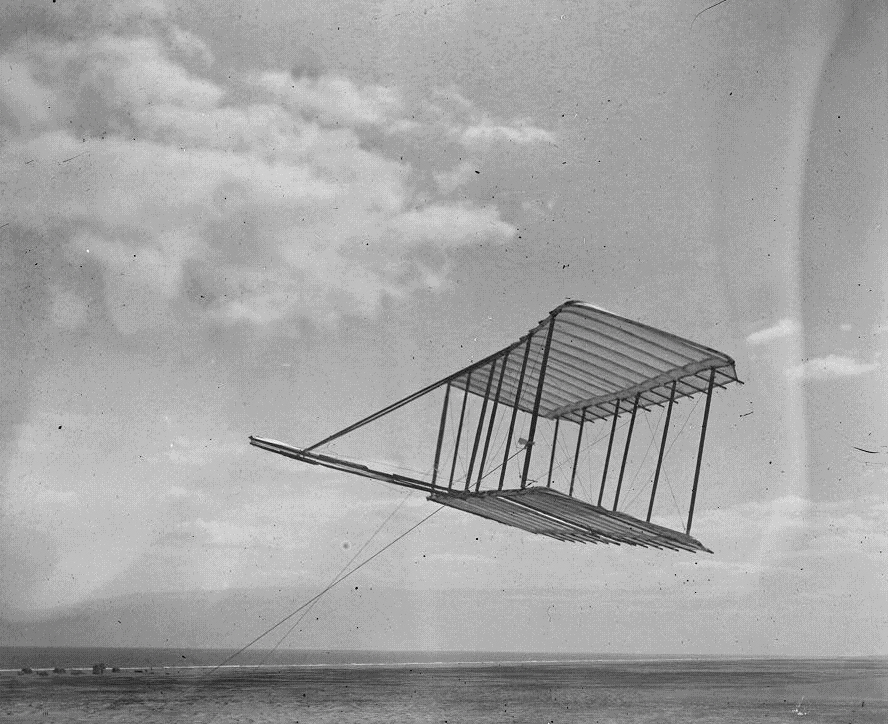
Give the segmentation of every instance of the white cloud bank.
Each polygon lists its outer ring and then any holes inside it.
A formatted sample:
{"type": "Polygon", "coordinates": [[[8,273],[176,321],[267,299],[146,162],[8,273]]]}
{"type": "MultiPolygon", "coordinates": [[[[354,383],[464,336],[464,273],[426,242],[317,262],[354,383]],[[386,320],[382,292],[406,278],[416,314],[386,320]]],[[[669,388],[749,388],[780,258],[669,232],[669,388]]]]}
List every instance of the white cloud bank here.
{"type": "Polygon", "coordinates": [[[831,354],[824,357],[810,359],[785,371],[790,380],[822,379],[853,377],[869,373],[880,368],[879,362],[863,362],[847,356],[831,354]]]}
{"type": "MultiPolygon", "coordinates": [[[[735,595],[759,588],[765,577],[771,576],[791,587],[796,586],[814,595],[843,596],[848,592],[847,578],[856,579],[855,586],[877,586],[884,591],[888,581],[884,574],[874,575],[875,569],[882,571],[888,550],[888,504],[881,495],[833,501],[818,501],[794,495],[786,495],[775,499],[750,501],[727,508],[704,511],[700,516],[698,534],[717,549],[717,556],[731,559],[727,568],[741,572],[737,576],[725,575],[711,592],[717,595],[735,595]]],[[[725,561],[715,558],[698,561],[703,568],[725,566],[725,561]]]]}
{"type": "MultiPolygon", "coordinates": [[[[549,133],[525,121],[513,126],[475,112],[468,101],[439,94],[411,109],[398,89],[357,83],[339,75],[299,76],[274,70],[223,81],[212,75],[213,54],[201,39],[169,23],[157,3],[147,19],[133,24],[130,11],[114,13],[131,20],[75,39],[32,36],[12,45],[0,57],[0,129],[7,140],[0,152],[0,173],[8,182],[2,222],[63,241],[69,263],[101,265],[107,310],[120,329],[129,332],[188,316],[224,323],[266,325],[300,315],[327,316],[373,310],[381,297],[443,288],[454,248],[483,242],[503,243],[516,233],[495,208],[446,201],[433,178],[425,179],[407,163],[365,144],[365,134],[435,134],[476,146],[495,142],[536,143],[551,140],[549,133]]],[[[83,319],[75,288],[58,287],[57,318],[67,328],[83,319]]]]}
{"type": "Polygon", "coordinates": [[[487,118],[483,118],[478,123],[468,126],[462,133],[462,140],[467,145],[482,144],[500,141],[521,145],[532,143],[555,143],[555,137],[549,132],[522,121],[518,121],[511,125],[503,125],[495,123],[487,118]]]}
{"type": "Polygon", "coordinates": [[[746,337],[747,344],[754,345],[759,345],[794,336],[800,333],[801,329],[800,324],[795,320],[791,318],[783,318],[770,327],[754,332],[746,337]]]}

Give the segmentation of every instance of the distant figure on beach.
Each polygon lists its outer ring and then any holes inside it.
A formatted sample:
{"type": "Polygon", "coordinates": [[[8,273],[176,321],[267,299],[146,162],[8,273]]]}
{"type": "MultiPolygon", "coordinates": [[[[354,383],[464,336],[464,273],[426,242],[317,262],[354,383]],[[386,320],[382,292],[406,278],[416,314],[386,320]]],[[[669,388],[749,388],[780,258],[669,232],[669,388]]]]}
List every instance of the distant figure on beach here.
{"type": "Polygon", "coordinates": [[[106,667],[105,663],[98,663],[93,665],[92,670],[93,675],[99,675],[104,674],[106,667]]]}

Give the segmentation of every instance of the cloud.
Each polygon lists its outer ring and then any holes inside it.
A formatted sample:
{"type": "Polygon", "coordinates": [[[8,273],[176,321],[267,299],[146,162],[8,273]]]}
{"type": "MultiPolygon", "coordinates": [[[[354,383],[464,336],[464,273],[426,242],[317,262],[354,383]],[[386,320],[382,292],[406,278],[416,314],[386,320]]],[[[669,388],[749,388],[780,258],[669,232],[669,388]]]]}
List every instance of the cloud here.
{"type": "Polygon", "coordinates": [[[700,560],[701,572],[712,573],[713,586],[709,592],[715,595],[733,596],[767,588],[792,589],[791,596],[826,596],[841,600],[853,588],[863,585],[886,586],[888,579],[877,580],[871,575],[874,565],[883,567],[888,545],[888,504],[879,496],[833,501],[818,501],[795,495],[786,495],[774,499],[749,501],[726,508],[703,511],[697,521],[697,533],[702,540],[710,541],[717,550],[717,558],[700,560]]]}
{"type": "Polygon", "coordinates": [[[513,228],[499,219],[497,212],[491,207],[477,208],[464,205],[459,206],[438,204],[432,204],[420,210],[408,211],[398,216],[391,225],[391,232],[404,239],[415,242],[441,240],[439,243],[450,243],[458,245],[471,240],[481,241],[487,238],[510,238],[515,232],[513,228]]]}
{"type": "Polygon", "coordinates": [[[173,48],[183,54],[186,58],[196,60],[206,66],[212,65],[214,61],[214,57],[208,46],[201,38],[190,32],[175,26],[170,30],[170,41],[173,48]]]}
{"type": "Polygon", "coordinates": [[[496,123],[487,118],[483,118],[477,123],[468,126],[461,132],[461,138],[464,144],[468,146],[498,142],[506,142],[511,144],[522,145],[541,143],[555,143],[555,137],[550,132],[522,121],[518,121],[510,125],[496,123]]]}
{"type": "Polygon", "coordinates": [[[553,133],[534,124],[530,119],[522,118],[507,120],[493,118],[479,109],[467,98],[455,90],[431,89],[425,97],[414,99],[409,109],[404,105],[402,115],[391,118],[385,130],[388,134],[402,136],[407,140],[421,141],[424,149],[430,144],[457,143],[471,153],[481,155],[509,145],[531,146],[557,143],[557,138],[553,133]]]}
{"type": "Polygon", "coordinates": [[[379,125],[402,114],[402,100],[396,90],[376,85],[369,85],[360,87],[345,77],[329,75],[314,77],[305,74],[297,78],[289,73],[269,72],[260,75],[257,82],[262,87],[268,90],[278,102],[307,120],[313,120],[325,126],[357,127],[379,125]]]}
{"type": "Polygon", "coordinates": [[[876,362],[869,363],[860,361],[850,357],[831,354],[825,357],[809,359],[798,365],[791,367],[786,371],[786,375],[792,380],[841,378],[858,376],[872,372],[879,369],[880,365],[876,362]]]}
{"type": "MultiPolygon", "coordinates": [[[[406,100],[400,90],[323,72],[317,61],[310,72],[267,71],[222,79],[212,74],[213,55],[199,37],[170,23],[159,4],[144,17],[124,3],[115,10],[116,25],[66,37],[36,36],[10,44],[0,60],[0,124],[7,141],[0,152],[0,174],[7,178],[8,222],[30,232],[63,240],[64,259],[75,268],[100,269],[107,313],[123,333],[193,320],[221,324],[271,325],[296,316],[328,317],[375,310],[382,297],[445,289],[454,251],[463,246],[508,241],[515,232],[494,207],[445,200],[465,172],[421,173],[392,150],[404,129],[475,145],[500,141],[534,143],[549,140],[549,134],[526,121],[512,125],[479,114],[466,99],[435,95],[435,103],[406,100]],[[381,132],[387,140],[386,150],[368,140],[381,132]]],[[[64,329],[85,323],[84,304],[68,289],[56,293],[54,319],[64,329]]]]}
{"type": "MultiPolygon", "coordinates": [[[[2,601],[43,605],[87,595],[125,573],[148,547],[158,546],[158,573],[172,560],[185,560],[183,584],[211,566],[200,556],[222,538],[224,527],[246,523],[222,506],[219,486],[236,487],[226,472],[238,461],[227,439],[196,424],[162,431],[153,423],[167,394],[155,384],[162,372],[108,355],[98,375],[62,376],[61,389],[48,393],[53,375],[35,372],[28,349],[43,349],[41,335],[52,338],[108,320],[124,335],[159,330],[170,345],[189,333],[216,335],[220,324],[284,330],[303,328],[292,319],[336,320],[343,315],[376,313],[383,298],[446,291],[449,272],[463,247],[507,242],[516,232],[495,206],[453,198],[435,179],[451,162],[403,161],[429,137],[450,147],[485,116],[470,101],[430,93],[408,99],[402,90],[328,72],[308,54],[288,73],[275,68],[241,72],[216,67],[212,52],[200,37],[175,25],[161,3],[116,2],[111,8],[61,2],[4,25],[11,29],[0,53],[0,175],[4,180],[3,237],[22,247],[0,251],[14,294],[10,309],[24,309],[9,328],[6,367],[13,372],[11,419],[25,421],[3,431],[9,464],[0,483],[0,548],[12,549],[0,577],[15,584],[0,592],[2,601]],[[91,407],[84,419],[41,419],[41,410],[76,409],[83,399],[91,407]],[[202,537],[204,548],[182,551],[182,541],[163,544],[166,531],[202,537]],[[172,479],[177,485],[160,495],[151,480],[172,479]],[[91,473],[69,481],[72,463],[91,473]],[[29,28],[28,36],[12,37],[15,27],[29,28]],[[59,446],[46,431],[68,440],[59,446]]],[[[80,344],[71,375],[101,353],[80,344]]],[[[293,506],[316,522],[328,509],[299,502],[293,506]]],[[[202,418],[222,419],[211,397],[202,394],[202,418]]],[[[342,501],[334,501],[328,514],[344,528],[342,501]]],[[[237,543],[256,539],[259,531],[246,528],[232,538],[237,543]]],[[[236,577],[258,568],[246,553],[236,577]]],[[[366,506],[349,517],[349,527],[368,518],[366,506]]],[[[290,523],[268,514],[256,526],[290,523]]],[[[221,565],[207,581],[229,580],[221,565]]],[[[293,540],[268,539],[268,545],[292,546],[293,540]]],[[[194,381],[206,393],[222,387],[194,381]]],[[[279,490],[266,493],[280,510],[279,490]]],[[[78,343],[78,334],[65,334],[64,343],[78,343]]],[[[4,21],[15,11],[0,10],[4,21]]]]}
{"type": "Polygon", "coordinates": [[[476,173],[475,165],[465,161],[451,169],[434,174],[434,178],[438,188],[442,193],[447,194],[451,193],[457,188],[466,184],[476,173]]]}
{"type": "Polygon", "coordinates": [[[30,132],[48,125],[54,114],[58,113],[59,100],[54,92],[37,81],[26,64],[12,60],[0,64],[0,105],[24,132],[30,132]]]}
{"type": "MultiPolygon", "coordinates": [[[[727,508],[703,511],[698,521],[702,537],[704,530],[721,531],[722,535],[761,538],[767,530],[775,539],[794,532],[803,532],[802,550],[818,555],[829,549],[841,539],[858,547],[861,540],[867,540],[872,552],[877,552],[883,544],[888,544],[888,505],[882,496],[873,496],[833,501],[815,501],[809,498],[791,494],[772,499],[744,502],[727,508]]],[[[842,551],[836,548],[831,554],[841,557],[842,551]]]]}
{"type": "Polygon", "coordinates": [[[800,324],[795,320],[791,318],[783,318],[773,325],[765,329],[754,332],[746,337],[747,344],[754,345],[758,345],[797,335],[801,330],[800,324]]]}
{"type": "Polygon", "coordinates": [[[224,520],[206,520],[198,517],[194,522],[188,525],[187,530],[200,537],[201,542],[222,548],[233,547],[252,547],[259,546],[295,550],[303,541],[303,536],[299,535],[294,527],[285,525],[250,525],[232,519],[224,520]]]}

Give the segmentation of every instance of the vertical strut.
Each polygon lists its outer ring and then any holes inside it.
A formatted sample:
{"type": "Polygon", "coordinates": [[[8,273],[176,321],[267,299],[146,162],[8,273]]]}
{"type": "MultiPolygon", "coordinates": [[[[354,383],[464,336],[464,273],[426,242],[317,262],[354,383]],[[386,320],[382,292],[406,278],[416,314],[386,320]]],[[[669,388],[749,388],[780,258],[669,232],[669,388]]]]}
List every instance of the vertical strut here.
{"type": "Polygon", "coordinates": [[[625,471],[635,421],[640,397],[640,393],[637,393],[634,401],[629,428],[625,445],[619,477],[613,505],[613,511],[617,510],[620,493],[625,471]]]}
{"type": "Polygon", "coordinates": [[[481,481],[483,477],[483,471],[491,441],[496,415],[499,403],[503,380],[505,371],[508,361],[510,350],[507,349],[503,357],[492,410],[488,426],[488,429],[480,462],[476,487],[476,493],[480,488],[481,481]]]}
{"type": "Polygon", "coordinates": [[[604,465],[598,502],[598,506],[602,506],[602,502],[609,465],[620,409],[620,400],[615,400],[615,407],[613,421],[604,465]]]}
{"type": "Polygon", "coordinates": [[[469,466],[466,477],[465,490],[469,491],[476,458],[482,434],[484,422],[486,417],[486,412],[488,401],[496,367],[496,359],[491,363],[491,367],[485,389],[484,397],[477,427],[469,466]]]}
{"type": "Polygon", "coordinates": [[[702,458],[709,414],[716,370],[715,367],[711,368],[703,419],[695,473],[692,491],[687,524],[686,533],[690,533],[693,516],[696,497],[699,478],[701,470],[702,458]]]}
{"type": "Polygon", "coordinates": [[[528,336],[516,391],[514,401],[506,443],[498,489],[502,491],[505,478],[506,470],[509,458],[510,448],[521,394],[530,348],[532,341],[533,335],[531,332],[528,336]]]}
{"type": "Polygon", "coordinates": [[[557,443],[560,418],[556,418],[556,419],[553,437],[552,448],[550,459],[549,470],[547,482],[547,487],[551,487],[552,481],[554,461],[557,443]]]}
{"type": "Polygon", "coordinates": [[[462,404],[454,450],[453,460],[448,488],[448,490],[452,489],[459,450],[459,445],[461,440],[461,436],[471,380],[471,370],[466,377],[464,396],[462,404]]]}
{"type": "Polygon", "coordinates": [[[442,409],[439,427],[431,484],[434,491],[437,478],[445,428],[451,386],[448,382],[445,388],[445,394],[442,409]]]}
{"type": "Polygon", "coordinates": [[[672,383],[671,390],[664,426],[659,453],[655,474],[653,481],[650,501],[646,521],[649,522],[651,518],[656,493],[663,460],[675,395],[677,380],[672,383]]]}
{"type": "Polygon", "coordinates": [[[585,407],[581,412],[581,418],[578,433],[577,442],[573,464],[569,491],[569,495],[572,496],[573,492],[575,479],[578,465],[578,461],[581,447],[581,443],[584,424],[585,420],[586,411],[585,407]]]}
{"type": "Polygon", "coordinates": [[[538,382],[526,448],[524,464],[521,481],[521,489],[525,488],[529,473],[539,411],[541,403],[545,377],[555,322],[554,314],[549,321],[549,326],[539,370],[538,382]]]}

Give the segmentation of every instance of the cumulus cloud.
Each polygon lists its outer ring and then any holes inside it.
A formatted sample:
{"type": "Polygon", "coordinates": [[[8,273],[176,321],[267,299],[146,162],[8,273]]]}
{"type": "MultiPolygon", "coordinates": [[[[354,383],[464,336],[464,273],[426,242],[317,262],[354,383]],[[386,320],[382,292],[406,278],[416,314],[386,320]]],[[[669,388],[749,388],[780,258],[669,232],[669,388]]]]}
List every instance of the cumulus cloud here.
{"type": "Polygon", "coordinates": [[[746,339],[747,343],[751,345],[760,345],[781,339],[797,335],[801,329],[800,324],[795,320],[791,318],[783,318],[771,326],[748,335],[746,339]]]}
{"type": "Polygon", "coordinates": [[[308,119],[315,120],[325,126],[356,127],[382,125],[388,120],[399,117],[402,112],[402,100],[396,90],[376,85],[359,86],[345,77],[329,75],[314,77],[303,75],[298,78],[287,72],[267,72],[258,77],[258,84],[269,91],[282,105],[308,119]]]}
{"type": "MultiPolygon", "coordinates": [[[[405,100],[399,89],[359,83],[311,64],[311,72],[270,70],[224,80],[212,74],[213,54],[201,38],[172,24],[159,3],[140,14],[126,3],[116,5],[111,27],[65,36],[34,36],[10,45],[0,58],[0,124],[7,140],[0,154],[0,173],[8,180],[6,221],[28,231],[63,239],[68,263],[98,265],[103,273],[106,310],[122,332],[132,332],[188,317],[216,322],[268,325],[295,315],[323,316],[372,311],[382,296],[443,289],[454,248],[509,239],[516,233],[495,208],[445,200],[465,169],[424,176],[404,160],[367,142],[371,132],[395,139],[406,130],[460,140],[467,145],[550,141],[549,133],[525,121],[512,124],[488,118],[458,94],[436,95],[433,102],[405,100]]],[[[84,322],[84,303],[71,288],[56,294],[55,320],[66,329],[84,322]]]]}
{"type": "Polygon", "coordinates": [[[839,355],[831,354],[825,357],[810,359],[788,369],[785,374],[792,380],[841,378],[858,376],[878,370],[880,366],[878,362],[863,362],[850,357],[839,355]]]}
{"type": "Polygon", "coordinates": [[[178,51],[188,58],[193,60],[197,60],[206,66],[210,66],[214,61],[214,57],[208,46],[201,38],[190,32],[174,26],[170,31],[169,36],[173,49],[178,51]]]}
{"type": "Polygon", "coordinates": [[[439,89],[431,92],[430,97],[417,100],[409,115],[405,114],[392,120],[386,130],[392,134],[400,134],[407,137],[428,139],[434,137],[457,143],[473,153],[479,153],[510,145],[525,145],[555,144],[557,140],[554,134],[534,124],[530,119],[520,118],[509,120],[491,118],[488,114],[479,111],[472,102],[456,91],[439,89]]]}
{"type": "Polygon", "coordinates": [[[449,194],[459,187],[464,185],[475,175],[477,170],[474,164],[465,161],[451,169],[434,174],[434,178],[438,188],[443,194],[449,194]]]}
{"type": "Polygon", "coordinates": [[[466,127],[462,132],[462,141],[467,145],[487,144],[500,141],[520,145],[539,143],[555,143],[555,137],[550,132],[522,121],[517,121],[509,125],[496,123],[487,118],[483,118],[477,123],[466,127]]]}
{"type": "MultiPolygon", "coordinates": [[[[749,501],[726,508],[703,511],[697,520],[698,533],[703,540],[719,541],[718,548],[722,556],[734,554],[734,559],[726,562],[728,570],[718,573],[718,592],[734,595],[761,587],[763,578],[772,577],[789,585],[824,592],[829,588],[842,589],[848,584],[835,577],[837,571],[852,578],[863,575],[875,564],[882,565],[888,545],[888,505],[880,496],[832,501],[817,501],[797,495],[786,495],[774,499],[749,501]],[[755,550],[756,542],[761,548],[758,555],[749,560],[749,552],[755,550]],[[826,581],[829,574],[834,580],[826,581]]],[[[706,559],[699,562],[705,569],[726,565],[718,559],[706,559]]],[[[840,595],[848,595],[845,588],[840,595]]]]}

